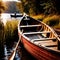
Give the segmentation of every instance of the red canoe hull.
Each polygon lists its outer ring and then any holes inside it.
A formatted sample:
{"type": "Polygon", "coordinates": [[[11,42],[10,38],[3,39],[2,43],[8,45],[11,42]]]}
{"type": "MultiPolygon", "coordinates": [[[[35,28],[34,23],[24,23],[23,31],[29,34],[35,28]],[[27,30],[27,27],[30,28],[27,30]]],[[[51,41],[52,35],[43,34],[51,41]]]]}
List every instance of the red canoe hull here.
{"type": "MultiPolygon", "coordinates": [[[[21,41],[25,49],[33,56],[38,60],[60,60],[60,54],[56,54],[56,53],[48,50],[41,47],[39,47],[30,42],[25,38],[22,36],[21,37],[21,41]]],[[[20,32],[19,35],[20,37],[20,32]]]]}

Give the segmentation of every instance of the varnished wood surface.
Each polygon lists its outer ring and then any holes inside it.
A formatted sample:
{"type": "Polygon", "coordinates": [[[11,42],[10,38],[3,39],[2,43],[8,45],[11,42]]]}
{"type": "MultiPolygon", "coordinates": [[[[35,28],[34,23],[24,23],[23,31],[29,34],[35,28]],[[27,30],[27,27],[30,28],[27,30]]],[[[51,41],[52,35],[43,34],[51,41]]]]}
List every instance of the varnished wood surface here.
{"type": "Polygon", "coordinates": [[[45,31],[39,32],[40,31],[36,32],[32,32],[22,33],[26,35],[29,34],[27,35],[34,34],[41,34],[46,33],[50,33],[52,31],[45,31]]]}
{"type": "Polygon", "coordinates": [[[20,26],[20,28],[24,28],[31,27],[37,27],[42,25],[27,25],[25,26],[20,26]]]}
{"type": "Polygon", "coordinates": [[[22,36],[21,41],[23,45],[29,53],[31,53],[36,59],[41,60],[59,60],[60,58],[60,49],[57,48],[60,48],[60,43],[57,42],[60,42],[60,40],[56,33],[54,32],[56,31],[52,31],[54,30],[49,27],[49,26],[42,22],[40,22],[31,18],[30,18],[29,22],[28,20],[24,21],[26,20],[22,20],[20,25],[19,26],[19,33],[21,33],[21,30],[25,31],[22,33],[24,34],[19,34],[22,36]],[[47,32],[42,32],[45,31],[47,32]],[[28,24],[28,25],[27,26],[27,24],[28,24]],[[40,25],[39,26],[39,24],[40,24],[40,25]],[[42,27],[39,27],[40,26],[42,27]],[[30,28],[31,27],[33,28],[30,28]],[[35,29],[35,27],[36,27],[36,28],[35,29]],[[45,40],[45,41],[44,42],[44,40],[45,40]]]}

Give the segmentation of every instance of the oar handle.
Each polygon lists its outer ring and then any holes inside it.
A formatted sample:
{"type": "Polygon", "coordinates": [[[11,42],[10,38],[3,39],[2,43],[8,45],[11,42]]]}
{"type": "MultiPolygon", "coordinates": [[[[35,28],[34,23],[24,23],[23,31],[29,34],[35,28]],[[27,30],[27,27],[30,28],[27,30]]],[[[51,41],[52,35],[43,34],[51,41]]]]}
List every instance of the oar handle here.
{"type": "MultiPolygon", "coordinates": [[[[15,56],[17,48],[20,42],[21,36],[20,34],[20,38],[17,43],[16,46],[13,51],[12,54],[8,60],[13,60],[15,56]]],[[[23,34],[23,29],[22,32],[23,34]]]]}

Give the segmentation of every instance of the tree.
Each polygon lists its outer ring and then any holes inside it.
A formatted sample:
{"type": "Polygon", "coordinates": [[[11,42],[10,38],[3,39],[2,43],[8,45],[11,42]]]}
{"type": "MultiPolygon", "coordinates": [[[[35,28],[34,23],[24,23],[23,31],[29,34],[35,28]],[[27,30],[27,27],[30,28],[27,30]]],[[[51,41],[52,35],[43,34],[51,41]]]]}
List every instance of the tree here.
{"type": "Polygon", "coordinates": [[[35,6],[35,2],[34,4],[35,0],[21,0],[21,3],[17,3],[17,6],[20,11],[20,12],[24,12],[30,15],[35,15],[36,13],[35,8],[36,10],[35,6]]]}
{"type": "Polygon", "coordinates": [[[1,1],[3,0],[0,0],[0,17],[2,12],[3,13],[6,9],[6,4],[5,6],[4,2],[1,1]]]}
{"type": "Polygon", "coordinates": [[[43,7],[44,13],[45,14],[51,14],[52,12],[52,14],[56,13],[56,9],[55,2],[54,0],[43,0],[43,3],[39,4],[43,7]]]}
{"type": "Polygon", "coordinates": [[[22,4],[22,2],[19,2],[15,5],[17,5],[17,8],[20,12],[21,13],[25,12],[24,11],[22,4]]]}
{"type": "Polygon", "coordinates": [[[22,6],[23,7],[19,8],[21,12],[22,11],[25,12],[30,15],[34,15],[41,14],[42,13],[47,15],[52,14],[60,13],[60,7],[59,9],[60,2],[59,4],[60,0],[21,0],[21,4],[18,6],[22,6]],[[22,10],[22,8],[23,8],[23,9],[22,10]]]}

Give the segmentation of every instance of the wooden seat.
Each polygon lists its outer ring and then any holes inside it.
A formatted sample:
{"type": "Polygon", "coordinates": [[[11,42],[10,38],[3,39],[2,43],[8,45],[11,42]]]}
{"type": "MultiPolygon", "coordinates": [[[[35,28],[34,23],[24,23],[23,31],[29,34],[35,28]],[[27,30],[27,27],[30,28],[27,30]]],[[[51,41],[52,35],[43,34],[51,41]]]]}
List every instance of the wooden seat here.
{"type": "Polygon", "coordinates": [[[57,42],[57,41],[54,42],[50,40],[47,40],[43,41],[36,41],[33,43],[39,46],[50,47],[48,48],[52,47],[50,48],[57,47],[58,47],[57,42]]]}
{"type": "Polygon", "coordinates": [[[26,25],[24,26],[20,26],[20,28],[32,27],[37,27],[42,25],[26,25]]]}
{"type": "Polygon", "coordinates": [[[39,39],[32,39],[33,42],[37,41],[41,41],[52,40],[56,40],[56,38],[43,38],[39,39]]]}
{"type": "Polygon", "coordinates": [[[50,33],[52,31],[45,31],[41,32],[32,32],[22,33],[26,35],[35,34],[41,34],[46,33],[50,33]]]}

